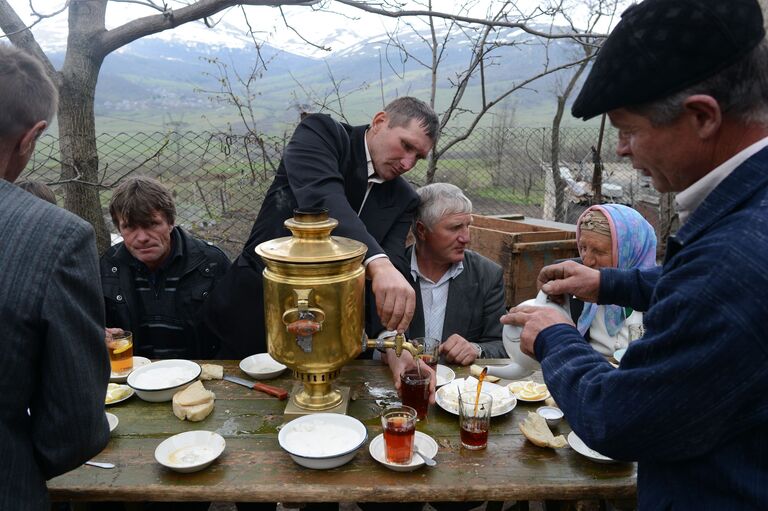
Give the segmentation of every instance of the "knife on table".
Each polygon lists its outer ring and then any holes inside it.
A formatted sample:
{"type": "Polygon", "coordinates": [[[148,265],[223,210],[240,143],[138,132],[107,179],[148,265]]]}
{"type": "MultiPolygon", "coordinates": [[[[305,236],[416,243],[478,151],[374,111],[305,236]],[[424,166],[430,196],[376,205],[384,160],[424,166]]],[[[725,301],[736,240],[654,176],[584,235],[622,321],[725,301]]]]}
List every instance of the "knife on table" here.
{"type": "Polygon", "coordinates": [[[239,377],[227,375],[223,377],[223,379],[249,388],[261,391],[276,397],[280,400],[285,400],[288,396],[288,392],[281,388],[268,385],[263,383],[250,381],[239,377]]]}

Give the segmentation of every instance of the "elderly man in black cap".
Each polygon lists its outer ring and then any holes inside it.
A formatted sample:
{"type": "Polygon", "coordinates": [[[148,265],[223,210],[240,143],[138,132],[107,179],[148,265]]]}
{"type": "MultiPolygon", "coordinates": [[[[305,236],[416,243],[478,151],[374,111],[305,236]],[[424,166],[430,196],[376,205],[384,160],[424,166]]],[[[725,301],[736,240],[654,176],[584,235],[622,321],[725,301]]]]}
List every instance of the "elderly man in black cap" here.
{"type": "Polygon", "coordinates": [[[619,460],[637,460],[639,509],[768,510],[768,337],[764,332],[768,311],[768,272],[764,271],[768,242],[768,55],[760,6],[756,0],[648,0],[630,8],[602,47],[573,109],[574,116],[588,118],[606,112],[619,133],[618,154],[631,158],[634,167],[650,177],[658,191],[675,191],[683,226],[669,241],[664,265],[652,270],[592,269],[570,262],[543,268],[538,280],[549,295],[573,294],[586,301],[624,305],[645,312],[645,336],[631,345],[616,370],[584,341],[575,328],[549,309],[515,307],[502,321],[524,326],[521,348],[541,361],[545,380],[576,433],[592,448],[619,460]]]}

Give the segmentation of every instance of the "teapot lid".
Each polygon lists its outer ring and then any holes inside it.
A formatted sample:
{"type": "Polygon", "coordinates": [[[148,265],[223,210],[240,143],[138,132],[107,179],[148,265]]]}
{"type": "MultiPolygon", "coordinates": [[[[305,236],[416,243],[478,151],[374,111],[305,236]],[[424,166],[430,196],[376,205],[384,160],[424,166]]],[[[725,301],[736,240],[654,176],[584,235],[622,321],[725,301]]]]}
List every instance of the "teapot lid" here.
{"type": "Polygon", "coordinates": [[[329,217],[327,209],[323,208],[294,210],[294,217],[285,220],[284,225],[292,232],[292,236],[277,238],[262,243],[255,247],[255,251],[265,262],[276,261],[287,263],[321,263],[343,261],[359,257],[362,258],[367,251],[367,246],[358,241],[343,237],[331,236],[331,232],[338,224],[337,220],[329,217]]]}

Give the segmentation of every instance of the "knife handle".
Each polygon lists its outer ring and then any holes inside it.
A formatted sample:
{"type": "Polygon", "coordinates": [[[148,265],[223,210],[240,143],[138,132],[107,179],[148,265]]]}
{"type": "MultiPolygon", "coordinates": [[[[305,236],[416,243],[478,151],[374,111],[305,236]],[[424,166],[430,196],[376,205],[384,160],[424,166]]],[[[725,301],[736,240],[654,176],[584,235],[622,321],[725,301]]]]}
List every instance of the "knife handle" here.
{"type": "Polygon", "coordinates": [[[278,398],[280,400],[285,400],[288,396],[288,392],[284,389],[272,386],[262,383],[257,382],[253,384],[253,389],[261,391],[278,398]]]}

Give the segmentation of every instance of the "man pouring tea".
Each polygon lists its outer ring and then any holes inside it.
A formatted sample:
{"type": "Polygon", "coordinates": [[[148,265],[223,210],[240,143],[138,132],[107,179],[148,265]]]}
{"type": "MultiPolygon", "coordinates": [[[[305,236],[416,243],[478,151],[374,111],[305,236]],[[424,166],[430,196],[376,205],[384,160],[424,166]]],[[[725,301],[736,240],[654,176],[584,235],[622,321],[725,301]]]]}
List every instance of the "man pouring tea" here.
{"type": "Polygon", "coordinates": [[[592,448],[617,460],[637,460],[639,509],[768,509],[768,338],[765,334],[765,320],[768,316],[768,273],[764,269],[768,247],[768,52],[760,4],[755,0],[718,1],[648,0],[628,9],[601,49],[572,111],[575,116],[587,119],[605,113],[619,132],[617,154],[630,158],[635,168],[652,178],[654,187],[661,192],[676,192],[682,228],[668,242],[664,266],[648,269],[592,269],[570,262],[543,268],[538,279],[542,289],[551,296],[570,294],[592,303],[625,305],[644,312],[645,335],[630,345],[617,370],[589,346],[573,325],[545,308],[515,307],[501,321],[522,326],[521,349],[540,360],[546,383],[575,432],[592,448]]]}

